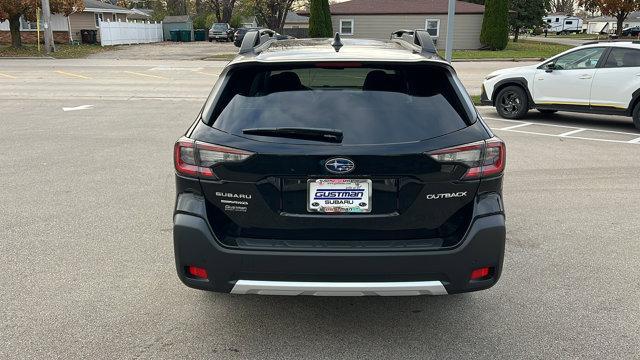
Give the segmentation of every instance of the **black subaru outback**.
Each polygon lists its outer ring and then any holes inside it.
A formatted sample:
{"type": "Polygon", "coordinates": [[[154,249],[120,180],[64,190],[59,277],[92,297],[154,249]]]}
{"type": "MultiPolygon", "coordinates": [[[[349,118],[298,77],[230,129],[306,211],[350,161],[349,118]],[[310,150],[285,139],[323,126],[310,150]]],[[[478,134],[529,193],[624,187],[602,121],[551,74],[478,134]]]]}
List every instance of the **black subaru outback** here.
{"type": "Polygon", "coordinates": [[[427,32],[402,30],[392,34],[390,41],[325,39],[277,41],[269,31],[250,32],[244,37],[239,56],[224,69],[196,121],[174,147],[177,193],[174,217],[174,249],[178,275],[186,285],[200,289],[239,294],[316,295],[439,295],[487,289],[497,282],[502,268],[505,239],[505,218],[501,192],[505,157],[505,144],[493,134],[481,119],[450,64],[439,58],[427,32]]]}

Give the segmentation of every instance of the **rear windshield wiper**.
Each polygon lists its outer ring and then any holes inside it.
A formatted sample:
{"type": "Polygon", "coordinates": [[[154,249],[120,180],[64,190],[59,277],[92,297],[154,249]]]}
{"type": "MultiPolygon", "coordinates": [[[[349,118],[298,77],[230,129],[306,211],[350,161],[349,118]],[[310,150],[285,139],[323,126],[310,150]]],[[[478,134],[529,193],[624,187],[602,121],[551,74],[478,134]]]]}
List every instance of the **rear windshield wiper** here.
{"type": "Polygon", "coordinates": [[[285,127],[280,127],[278,128],[248,128],[242,130],[243,134],[250,135],[267,136],[288,138],[299,139],[337,143],[341,143],[343,138],[343,131],[335,129],[317,128],[285,127]]]}

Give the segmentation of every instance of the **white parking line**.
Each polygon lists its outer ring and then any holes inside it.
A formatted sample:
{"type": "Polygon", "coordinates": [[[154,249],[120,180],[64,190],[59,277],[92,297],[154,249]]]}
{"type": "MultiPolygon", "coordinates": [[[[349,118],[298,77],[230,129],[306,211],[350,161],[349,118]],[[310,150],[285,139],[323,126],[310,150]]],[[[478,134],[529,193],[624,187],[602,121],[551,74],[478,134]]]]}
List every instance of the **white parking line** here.
{"type": "Polygon", "coordinates": [[[533,131],[526,131],[519,128],[534,124],[533,123],[532,123],[506,119],[487,117],[483,117],[483,119],[490,120],[501,121],[511,123],[517,123],[517,125],[507,126],[509,127],[491,129],[497,131],[506,131],[525,134],[574,139],[594,141],[615,143],[632,144],[640,144],[640,136],[631,140],[621,140],[574,136],[575,134],[586,131],[614,134],[637,136],[638,133],[625,132],[608,130],[584,128],[580,128],[563,125],[540,123],[534,125],[540,126],[546,126],[556,128],[572,129],[572,130],[559,134],[552,134],[533,131]]]}
{"type": "Polygon", "coordinates": [[[520,123],[520,124],[507,127],[499,129],[496,130],[510,130],[523,127],[530,125],[532,124],[530,123],[520,123]]]}
{"type": "Polygon", "coordinates": [[[569,131],[558,135],[560,137],[567,137],[567,136],[575,134],[586,130],[587,129],[580,128],[578,129],[569,131]]]}

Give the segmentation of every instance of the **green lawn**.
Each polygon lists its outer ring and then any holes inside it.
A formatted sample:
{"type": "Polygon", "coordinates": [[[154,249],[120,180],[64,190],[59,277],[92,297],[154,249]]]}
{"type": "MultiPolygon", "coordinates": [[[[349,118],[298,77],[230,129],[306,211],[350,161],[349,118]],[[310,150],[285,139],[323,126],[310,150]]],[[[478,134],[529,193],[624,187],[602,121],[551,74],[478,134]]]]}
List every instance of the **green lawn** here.
{"type": "Polygon", "coordinates": [[[526,40],[521,39],[517,42],[509,41],[506,49],[501,51],[479,50],[457,50],[453,52],[453,59],[520,59],[533,58],[537,59],[548,58],[573,47],[570,46],[526,40]]]}
{"type": "MultiPolygon", "coordinates": [[[[108,50],[111,47],[103,47],[99,45],[92,45],[84,44],[80,45],[56,44],[56,52],[49,54],[55,58],[83,58],[91,54],[92,54],[108,50]]],[[[25,44],[22,48],[16,49],[10,46],[4,45],[0,45],[0,57],[39,57],[46,56],[43,51],[42,46],[39,53],[37,47],[35,44],[25,44]]]]}

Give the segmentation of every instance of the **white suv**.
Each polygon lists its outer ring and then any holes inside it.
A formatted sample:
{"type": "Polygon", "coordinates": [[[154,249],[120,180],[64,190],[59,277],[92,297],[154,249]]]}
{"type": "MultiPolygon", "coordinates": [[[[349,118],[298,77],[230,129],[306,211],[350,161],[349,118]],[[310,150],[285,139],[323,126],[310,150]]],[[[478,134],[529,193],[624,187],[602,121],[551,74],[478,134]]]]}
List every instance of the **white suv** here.
{"type": "Polygon", "coordinates": [[[544,113],[552,113],[558,111],[565,111],[632,116],[636,127],[640,129],[640,42],[601,42],[587,44],[564,52],[539,64],[495,71],[487,76],[483,84],[481,100],[483,104],[495,106],[501,117],[512,119],[524,118],[529,109],[534,108],[544,113]]]}

